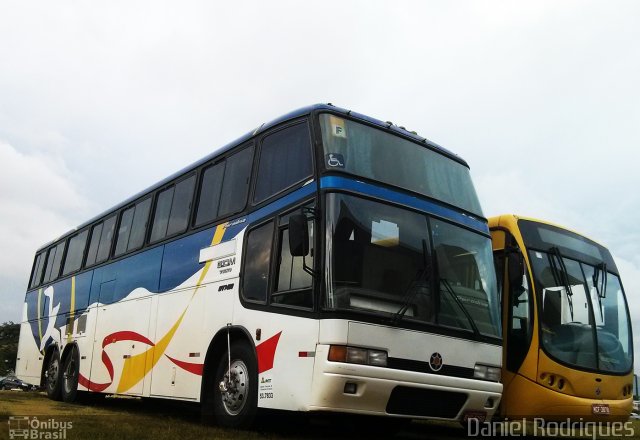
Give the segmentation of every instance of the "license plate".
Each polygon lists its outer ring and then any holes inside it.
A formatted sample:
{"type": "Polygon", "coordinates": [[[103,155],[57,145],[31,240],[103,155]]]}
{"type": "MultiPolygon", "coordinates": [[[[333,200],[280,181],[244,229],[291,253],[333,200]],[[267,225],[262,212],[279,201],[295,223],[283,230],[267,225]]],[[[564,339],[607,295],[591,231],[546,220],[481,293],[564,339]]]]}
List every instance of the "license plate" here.
{"type": "Polygon", "coordinates": [[[463,418],[463,422],[467,422],[473,419],[477,420],[479,423],[483,423],[486,419],[487,415],[487,413],[482,411],[468,411],[464,413],[463,418]]]}
{"type": "Polygon", "coordinates": [[[610,415],[610,408],[608,404],[592,404],[592,414],[597,415],[610,415]]]}

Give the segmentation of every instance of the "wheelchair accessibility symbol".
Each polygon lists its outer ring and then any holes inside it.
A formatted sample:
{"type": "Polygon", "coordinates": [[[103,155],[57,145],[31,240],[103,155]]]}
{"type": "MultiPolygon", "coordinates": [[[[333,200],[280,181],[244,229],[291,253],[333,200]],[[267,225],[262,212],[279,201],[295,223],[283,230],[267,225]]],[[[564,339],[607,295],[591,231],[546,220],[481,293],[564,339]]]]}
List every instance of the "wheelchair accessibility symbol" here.
{"type": "Polygon", "coordinates": [[[331,167],[337,167],[344,168],[344,159],[342,155],[340,154],[335,154],[331,153],[326,156],[326,161],[328,166],[331,167]]]}

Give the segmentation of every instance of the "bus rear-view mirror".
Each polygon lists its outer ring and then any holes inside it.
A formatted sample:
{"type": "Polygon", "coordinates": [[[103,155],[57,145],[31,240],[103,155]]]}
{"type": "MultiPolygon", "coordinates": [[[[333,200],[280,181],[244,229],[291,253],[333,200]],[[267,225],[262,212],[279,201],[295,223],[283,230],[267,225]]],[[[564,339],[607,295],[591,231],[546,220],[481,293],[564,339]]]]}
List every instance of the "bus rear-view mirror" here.
{"type": "Polygon", "coordinates": [[[522,278],[524,274],[524,263],[522,255],[520,252],[510,252],[508,255],[508,271],[509,281],[510,285],[514,286],[518,286],[522,285],[522,278]]]}
{"type": "Polygon", "coordinates": [[[307,256],[309,252],[309,235],[306,215],[300,214],[295,214],[290,217],[289,222],[289,246],[291,255],[295,257],[298,256],[307,256]]]}

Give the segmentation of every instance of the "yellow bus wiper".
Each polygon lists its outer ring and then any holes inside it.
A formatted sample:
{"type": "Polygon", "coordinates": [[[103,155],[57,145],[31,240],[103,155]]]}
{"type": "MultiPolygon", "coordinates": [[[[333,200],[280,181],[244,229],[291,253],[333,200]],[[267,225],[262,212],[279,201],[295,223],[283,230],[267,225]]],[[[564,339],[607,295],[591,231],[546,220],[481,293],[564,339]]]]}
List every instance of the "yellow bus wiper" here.
{"type": "Polygon", "coordinates": [[[569,307],[572,322],[574,318],[573,307],[573,294],[568,275],[567,269],[560,251],[558,247],[551,247],[549,250],[550,256],[549,260],[554,279],[557,285],[564,287],[567,293],[567,300],[569,307]],[[558,260],[558,266],[556,265],[555,258],[558,260]]]}
{"type": "Polygon", "coordinates": [[[607,272],[606,263],[602,262],[594,267],[593,284],[596,290],[598,298],[600,312],[601,318],[604,322],[602,299],[606,298],[607,278],[607,272]],[[600,272],[602,273],[602,277],[599,276],[600,272]]]}

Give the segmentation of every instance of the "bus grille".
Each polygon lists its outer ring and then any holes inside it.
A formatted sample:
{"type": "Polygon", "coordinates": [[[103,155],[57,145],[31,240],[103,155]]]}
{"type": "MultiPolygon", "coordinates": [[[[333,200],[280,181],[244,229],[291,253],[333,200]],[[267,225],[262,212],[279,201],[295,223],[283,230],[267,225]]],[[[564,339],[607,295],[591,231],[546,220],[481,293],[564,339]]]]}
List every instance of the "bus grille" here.
{"type": "Polygon", "coordinates": [[[467,399],[467,395],[463,393],[407,387],[402,386],[398,386],[393,389],[386,408],[386,413],[393,414],[427,417],[448,418],[454,418],[457,416],[467,399]]]}

